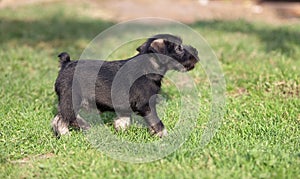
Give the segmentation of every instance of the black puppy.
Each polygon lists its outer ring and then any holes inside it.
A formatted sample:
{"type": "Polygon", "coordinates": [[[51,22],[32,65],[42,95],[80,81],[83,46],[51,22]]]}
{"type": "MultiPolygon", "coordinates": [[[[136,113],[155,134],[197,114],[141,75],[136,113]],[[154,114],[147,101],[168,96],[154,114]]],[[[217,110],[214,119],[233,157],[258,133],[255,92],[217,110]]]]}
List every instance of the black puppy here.
{"type": "Polygon", "coordinates": [[[193,69],[195,65],[199,60],[197,50],[190,46],[182,45],[182,40],[178,37],[167,34],[159,34],[149,39],[137,49],[139,53],[135,56],[125,60],[114,61],[88,60],[70,61],[70,56],[64,52],[59,55],[61,67],[58,77],[55,84],[55,90],[58,96],[58,113],[52,121],[52,126],[56,135],[68,134],[68,126],[76,126],[83,129],[87,129],[91,126],[81,118],[78,114],[81,107],[96,108],[99,112],[114,111],[118,113],[118,118],[114,120],[114,126],[116,130],[124,129],[130,125],[130,117],[133,112],[143,117],[149,126],[150,132],[159,136],[159,137],[166,136],[167,132],[162,121],[158,118],[155,107],[156,96],[159,92],[161,88],[161,82],[165,73],[169,70],[186,71],[193,69]]]}

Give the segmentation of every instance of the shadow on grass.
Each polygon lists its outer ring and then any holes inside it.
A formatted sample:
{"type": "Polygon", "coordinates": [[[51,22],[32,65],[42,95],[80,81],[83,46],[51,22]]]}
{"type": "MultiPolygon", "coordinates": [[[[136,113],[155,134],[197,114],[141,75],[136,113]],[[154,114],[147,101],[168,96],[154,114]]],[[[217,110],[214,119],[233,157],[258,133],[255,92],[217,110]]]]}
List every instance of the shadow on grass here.
{"type": "MultiPolygon", "coordinates": [[[[295,48],[296,46],[300,48],[300,33],[299,29],[300,27],[298,24],[298,31],[297,28],[290,28],[290,26],[282,26],[278,27],[263,25],[259,25],[254,23],[250,23],[242,20],[237,21],[209,21],[199,22],[192,24],[192,27],[208,29],[226,32],[238,32],[251,35],[256,35],[265,45],[266,52],[276,51],[280,51],[280,52],[289,56],[293,56],[295,53],[295,48]]],[[[219,38],[222,40],[222,37],[219,38]]]]}
{"type": "MultiPolygon", "coordinates": [[[[92,19],[85,19],[87,20],[56,16],[52,16],[54,17],[41,20],[36,20],[32,21],[28,20],[21,21],[2,18],[0,22],[0,45],[10,42],[15,42],[15,44],[24,44],[35,47],[42,43],[53,48],[57,48],[67,46],[76,48],[76,44],[74,42],[81,39],[89,41],[91,40],[102,31],[114,24],[107,21],[92,19]]],[[[297,31],[296,28],[289,28],[288,26],[274,27],[269,27],[266,25],[258,25],[241,20],[236,21],[211,21],[197,22],[191,25],[191,27],[216,30],[226,32],[238,32],[257,36],[266,47],[266,52],[275,51],[279,51],[290,56],[294,54],[295,46],[300,46],[300,31],[297,31]]],[[[79,47],[81,51],[83,47],[79,47]]],[[[221,36],[219,40],[222,40],[221,36]]]]}
{"type": "MultiPolygon", "coordinates": [[[[84,20],[80,19],[80,20],[74,18],[58,17],[54,16],[54,17],[41,20],[22,20],[8,19],[2,18],[0,21],[0,46],[4,45],[8,43],[19,45],[26,45],[32,47],[50,48],[52,49],[68,47],[69,48],[76,48],[75,42],[79,40],[85,40],[90,41],[102,31],[114,24],[107,21],[90,19],[84,20]]],[[[82,48],[77,50],[83,50],[82,48]]]]}

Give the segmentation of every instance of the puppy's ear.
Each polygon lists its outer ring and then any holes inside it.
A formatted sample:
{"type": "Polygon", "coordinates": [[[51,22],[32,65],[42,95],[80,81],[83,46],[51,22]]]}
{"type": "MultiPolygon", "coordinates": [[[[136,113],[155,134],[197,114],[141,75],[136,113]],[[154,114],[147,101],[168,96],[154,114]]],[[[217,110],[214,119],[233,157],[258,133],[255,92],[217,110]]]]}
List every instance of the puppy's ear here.
{"type": "Polygon", "coordinates": [[[147,42],[144,43],[136,49],[138,52],[142,53],[146,51],[146,48],[147,42]]]}
{"type": "Polygon", "coordinates": [[[153,41],[150,45],[150,47],[155,51],[153,52],[160,53],[164,53],[166,45],[165,46],[165,41],[162,39],[157,39],[153,41]]]}

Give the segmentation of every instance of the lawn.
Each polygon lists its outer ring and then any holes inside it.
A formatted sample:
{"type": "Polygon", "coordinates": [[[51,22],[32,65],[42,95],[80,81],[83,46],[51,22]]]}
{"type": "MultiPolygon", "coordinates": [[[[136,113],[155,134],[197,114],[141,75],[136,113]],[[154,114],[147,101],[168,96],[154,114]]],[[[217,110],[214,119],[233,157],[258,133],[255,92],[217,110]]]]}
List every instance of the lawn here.
{"type": "MultiPolygon", "coordinates": [[[[275,26],[259,22],[235,21],[202,21],[189,25],[204,37],[216,54],[222,67],[226,81],[226,108],[222,124],[215,136],[205,147],[199,148],[203,129],[209,118],[211,95],[209,82],[200,65],[188,74],[195,78],[195,82],[201,93],[199,100],[202,104],[196,126],[187,140],[178,150],[162,159],[153,162],[136,164],[118,161],[111,158],[95,148],[81,131],[72,131],[72,135],[56,139],[50,128],[50,123],[56,112],[57,101],[53,86],[58,72],[58,52],[67,51],[76,59],[94,37],[114,23],[76,13],[86,7],[75,3],[71,9],[63,3],[56,3],[1,9],[0,14],[0,86],[0,178],[163,178],[297,178],[300,174],[300,32],[300,24],[275,26]]],[[[165,81],[162,93],[167,96],[168,112],[164,120],[167,128],[172,128],[174,122],[168,117],[176,115],[176,102],[172,103],[172,96],[176,96],[176,88],[165,81]]],[[[136,141],[155,141],[144,129],[133,127],[127,132],[116,135],[120,138],[136,141]]],[[[119,57],[131,56],[132,52],[119,57]]],[[[114,116],[110,113],[107,118],[114,116]]],[[[112,128],[108,121],[107,125],[112,128]]]]}

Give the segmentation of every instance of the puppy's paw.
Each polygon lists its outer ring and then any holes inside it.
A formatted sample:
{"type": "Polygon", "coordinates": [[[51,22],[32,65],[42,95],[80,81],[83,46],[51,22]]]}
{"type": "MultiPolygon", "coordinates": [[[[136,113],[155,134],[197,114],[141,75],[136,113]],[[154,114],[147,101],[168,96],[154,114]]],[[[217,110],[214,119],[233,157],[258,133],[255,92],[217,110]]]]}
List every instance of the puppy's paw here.
{"type": "Polygon", "coordinates": [[[75,121],[70,124],[71,126],[81,129],[85,131],[90,129],[91,127],[91,125],[86,121],[78,114],[75,121]]]}
{"type": "Polygon", "coordinates": [[[53,130],[56,136],[66,135],[69,134],[68,123],[64,122],[59,115],[56,115],[52,121],[51,123],[52,127],[53,130]]]}
{"type": "Polygon", "coordinates": [[[168,136],[168,133],[166,129],[161,130],[163,131],[159,131],[157,132],[152,129],[154,128],[150,128],[150,134],[161,138],[164,137],[168,136]]]}
{"type": "Polygon", "coordinates": [[[130,117],[121,117],[116,119],[115,119],[114,123],[114,127],[116,131],[123,131],[127,129],[130,125],[130,117]]]}
{"type": "Polygon", "coordinates": [[[156,133],[155,136],[160,137],[160,138],[168,136],[168,133],[166,129],[164,129],[161,131],[156,133]]]}

